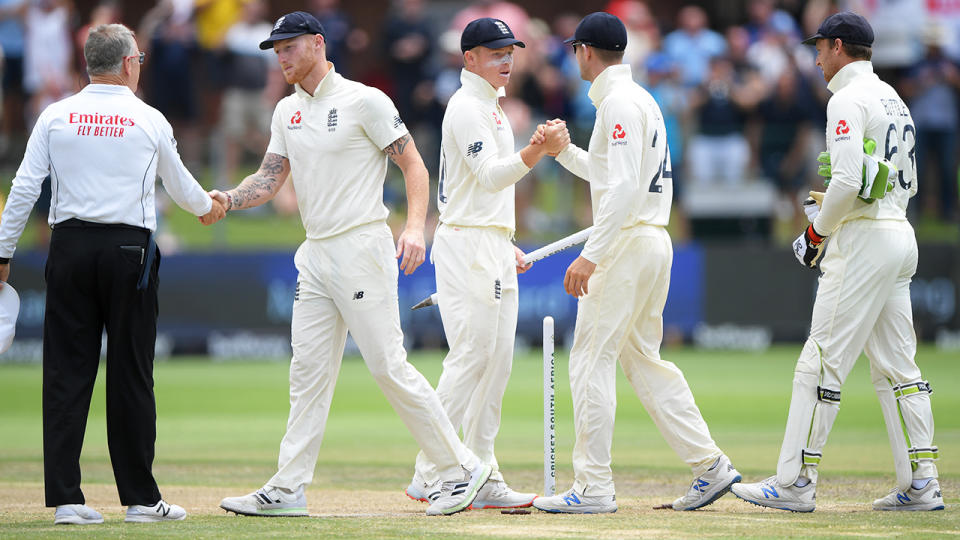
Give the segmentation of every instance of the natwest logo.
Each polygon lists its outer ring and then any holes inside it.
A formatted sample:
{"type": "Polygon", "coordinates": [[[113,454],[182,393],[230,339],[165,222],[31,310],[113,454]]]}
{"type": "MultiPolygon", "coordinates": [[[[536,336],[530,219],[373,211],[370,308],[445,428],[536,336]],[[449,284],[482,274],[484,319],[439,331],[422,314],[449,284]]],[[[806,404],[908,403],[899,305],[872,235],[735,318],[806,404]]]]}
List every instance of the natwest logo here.
{"type": "Polygon", "coordinates": [[[300,111],[296,111],[294,115],[291,118],[290,123],[293,124],[300,124],[301,122],[301,113],[300,111]]]}
{"type": "Polygon", "coordinates": [[[836,135],[840,135],[849,133],[850,129],[845,120],[839,120],[836,130],[836,135]]]}
{"type": "Polygon", "coordinates": [[[626,137],[626,135],[625,131],[620,124],[616,124],[613,133],[613,139],[622,139],[626,137]]]}

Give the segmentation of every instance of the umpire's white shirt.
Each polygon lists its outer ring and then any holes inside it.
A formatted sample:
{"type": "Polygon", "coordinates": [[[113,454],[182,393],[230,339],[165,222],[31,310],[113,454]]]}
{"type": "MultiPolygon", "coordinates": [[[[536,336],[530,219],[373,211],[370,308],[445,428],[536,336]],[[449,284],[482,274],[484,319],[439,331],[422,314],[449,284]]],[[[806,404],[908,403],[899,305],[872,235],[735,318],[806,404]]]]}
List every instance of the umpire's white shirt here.
{"type": "Polygon", "coordinates": [[[876,75],[870,61],[855,61],[841,68],[830,80],[827,88],[834,93],[827,105],[826,144],[831,156],[832,179],[826,197],[832,199],[836,188],[855,193],[860,189],[862,176],[863,138],[876,140],[875,157],[888,159],[899,169],[899,175],[895,188],[883,198],[872,203],[866,203],[852,196],[852,206],[847,207],[824,204],[823,210],[814,222],[814,229],[822,235],[831,235],[841,223],[858,218],[905,221],[907,204],[918,188],[915,159],[916,131],[910,112],[895,90],[876,75]]]}
{"type": "Polygon", "coordinates": [[[438,206],[441,222],[448,225],[501,227],[513,232],[515,228],[515,206],[514,185],[530,170],[523,162],[519,153],[515,152],[513,132],[506,116],[500,108],[498,100],[504,93],[502,88],[496,89],[480,76],[464,69],[461,73],[461,87],[450,99],[443,119],[438,198],[438,206]]]}
{"type": "Polygon", "coordinates": [[[380,90],[343,78],[330,63],[330,70],[315,89],[312,96],[297,84],[294,93],[281,100],[276,106],[272,121],[270,142],[266,151],[289,158],[292,178],[307,238],[313,240],[328,238],[362,225],[385,220],[389,213],[383,202],[383,186],[387,168],[387,157],[383,150],[408,132],[391,100],[380,90]]]}
{"type": "Polygon", "coordinates": [[[666,226],[669,220],[673,186],[665,126],[659,106],[648,92],[633,81],[629,64],[609,66],[594,80],[588,93],[597,109],[597,117],[587,152],[571,144],[557,156],[557,160],[567,169],[590,182],[594,230],[580,255],[597,264],[610,249],[621,229],[643,224],[666,226]]]}
{"type": "Polygon", "coordinates": [[[178,153],[171,126],[161,113],[138,98],[124,85],[90,84],[74,95],[48,106],[39,117],[28,142],[24,158],[14,180],[0,226],[0,257],[11,257],[46,176],[50,174],[52,196],[49,217],[51,227],[72,218],[103,224],[124,224],[156,230],[156,214],[154,196],[155,179],[159,176],[166,190],[178,205],[198,216],[210,212],[212,200],[183,165],[178,153]]]}

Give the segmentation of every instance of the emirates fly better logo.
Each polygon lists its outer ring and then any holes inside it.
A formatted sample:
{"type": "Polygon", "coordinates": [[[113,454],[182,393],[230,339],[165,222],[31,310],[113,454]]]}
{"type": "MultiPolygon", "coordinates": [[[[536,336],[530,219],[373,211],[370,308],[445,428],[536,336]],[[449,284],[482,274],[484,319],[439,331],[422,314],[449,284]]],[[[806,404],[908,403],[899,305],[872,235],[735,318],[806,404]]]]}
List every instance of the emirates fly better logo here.
{"type": "Polygon", "coordinates": [[[850,129],[845,120],[840,120],[836,128],[836,135],[841,135],[849,133],[850,129]]]}

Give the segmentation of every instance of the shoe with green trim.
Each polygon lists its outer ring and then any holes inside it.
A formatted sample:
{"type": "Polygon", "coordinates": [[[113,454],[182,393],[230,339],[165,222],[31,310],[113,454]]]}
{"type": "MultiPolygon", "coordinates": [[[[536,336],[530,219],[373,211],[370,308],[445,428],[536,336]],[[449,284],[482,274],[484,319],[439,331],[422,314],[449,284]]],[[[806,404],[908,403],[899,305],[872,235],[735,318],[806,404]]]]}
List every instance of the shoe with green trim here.
{"type": "Polygon", "coordinates": [[[239,515],[274,517],[299,517],[308,515],[304,486],[302,485],[295,491],[291,492],[285,489],[269,486],[265,486],[252,493],[241,497],[229,497],[221,500],[220,507],[229,512],[233,512],[239,515]]]}

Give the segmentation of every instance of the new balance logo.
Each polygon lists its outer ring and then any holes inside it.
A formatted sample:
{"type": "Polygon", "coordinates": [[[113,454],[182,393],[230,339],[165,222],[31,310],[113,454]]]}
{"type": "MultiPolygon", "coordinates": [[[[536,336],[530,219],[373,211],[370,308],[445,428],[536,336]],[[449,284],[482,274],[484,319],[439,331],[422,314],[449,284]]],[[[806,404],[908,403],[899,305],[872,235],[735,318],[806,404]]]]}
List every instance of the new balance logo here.
{"type": "Polygon", "coordinates": [[[702,493],[704,488],[705,488],[710,485],[709,482],[707,482],[701,479],[697,479],[697,486],[696,484],[695,488],[697,491],[702,493]]]}
{"type": "Polygon", "coordinates": [[[911,502],[911,499],[904,493],[901,492],[897,494],[897,499],[899,503],[904,504],[911,502]]]}
{"type": "Polygon", "coordinates": [[[762,492],[764,497],[769,499],[771,497],[775,498],[779,498],[779,494],[773,486],[762,486],[762,492]]]}
{"type": "Polygon", "coordinates": [[[575,492],[571,492],[568,496],[564,496],[563,500],[569,505],[577,504],[581,504],[580,500],[577,496],[575,492]]]}
{"type": "Polygon", "coordinates": [[[358,291],[354,293],[353,298],[355,300],[359,300],[363,299],[364,295],[364,291],[358,291]]]}
{"type": "Polygon", "coordinates": [[[474,157],[481,152],[483,145],[482,141],[477,141],[472,143],[467,146],[467,157],[474,157]]]}

